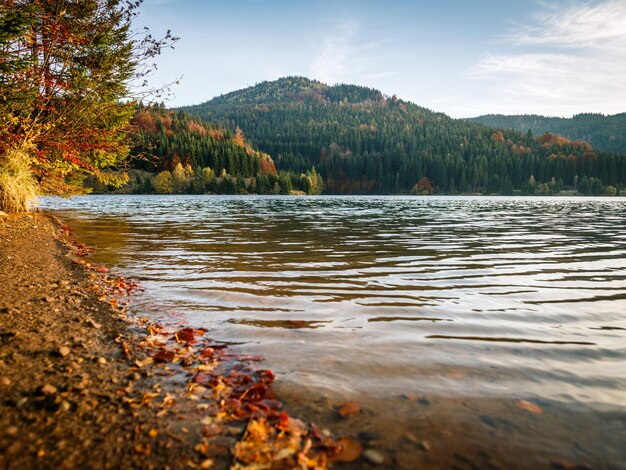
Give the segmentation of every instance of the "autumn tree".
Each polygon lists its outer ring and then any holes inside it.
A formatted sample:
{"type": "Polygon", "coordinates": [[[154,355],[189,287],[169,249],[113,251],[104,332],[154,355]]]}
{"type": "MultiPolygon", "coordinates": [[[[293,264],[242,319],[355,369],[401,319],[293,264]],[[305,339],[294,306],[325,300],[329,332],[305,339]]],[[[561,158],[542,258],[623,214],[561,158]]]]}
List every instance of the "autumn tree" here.
{"type": "Polygon", "coordinates": [[[141,1],[111,0],[4,0],[0,6],[0,181],[0,208],[20,209],[19,190],[12,205],[6,201],[7,190],[14,188],[18,173],[30,180],[39,192],[63,194],[80,191],[85,175],[94,175],[103,182],[115,185],[123,182],[123,175],[116,171],[128,155],[129,149],[126,138],[129,123],[135,109],[133,90],[140,89],[154,59],[163,47],[171,46],[176,39],[168,33],[163,39],[156,39],[147,32],[138,33],[132,29],[141,1]]]}

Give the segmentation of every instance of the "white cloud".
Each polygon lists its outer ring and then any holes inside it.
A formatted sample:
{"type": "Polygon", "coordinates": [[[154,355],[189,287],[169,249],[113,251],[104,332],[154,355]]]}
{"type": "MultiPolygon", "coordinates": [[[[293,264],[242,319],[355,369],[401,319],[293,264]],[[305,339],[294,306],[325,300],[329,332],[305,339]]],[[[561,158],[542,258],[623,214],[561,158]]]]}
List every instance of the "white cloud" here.
{"type": "Polygon", "coordinates": [[[362,83],[366,81],[380,79],[394,75],[398,72],[383,67],[382,64],[391,57],[385,46],[396,41],[389,39],[368,36],[367,40],[359,36],[360,24],[353,20],[348,20],[335,25],[330,32],[325,32],[325,37],[318,48],[318,52],[313,58],[310,67],[311,76],[321,81],[331,84],[341,82],[362,83]]]}
{"type": "Polygon", "coordinates": [[[483,108],[490,108],[490,112],[513,113],[538,113],[552,115],[570,115],[581,112],[602,112],[611,114],[626,111],[626,0],[609,0],[595,3],[578,3],[564,9],[544,5],[542,11],[535,16],[535,25],[517,25],[504,39],[510,46],[510,52],[498,54],[485,54],[469,73],[471,78],[492,81],[490,98],[483,108]]]}
{"type": "Polygon", "coordinates": [[[326,36],[323,41],[320,50],[313,60],[311,67],[311,72],[314,77],[322,81],[333,83],[341,79],[340,77],[345,76],[348,70],[347,65],[351,55],[352,47],[352,43],[358,31],[358,23],[351,21],[345,21],[337,26],[334,31],[326,36]]]}

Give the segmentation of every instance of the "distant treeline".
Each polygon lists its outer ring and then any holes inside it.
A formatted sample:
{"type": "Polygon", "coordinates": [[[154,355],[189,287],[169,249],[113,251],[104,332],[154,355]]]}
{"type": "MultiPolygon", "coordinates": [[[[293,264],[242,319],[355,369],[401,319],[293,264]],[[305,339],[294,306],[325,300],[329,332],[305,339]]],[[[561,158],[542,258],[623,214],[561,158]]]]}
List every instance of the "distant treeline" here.
{"type": "Polygon", "coordinates": [[[489,126],[506,129],[514,129],[524,132],[528,130],[537,135],[541,135],[545,133],[554,133],[562,135],[571,140],[584,140],[589,143],[597,150],[622,154],[626,154],[626,113],[611,115],[606,115],[595,113],[586,113],[576,115],[571,118],[549,117],[534,115],[486,115],[468,119],[469,121],[481,123],[489,126]]]}

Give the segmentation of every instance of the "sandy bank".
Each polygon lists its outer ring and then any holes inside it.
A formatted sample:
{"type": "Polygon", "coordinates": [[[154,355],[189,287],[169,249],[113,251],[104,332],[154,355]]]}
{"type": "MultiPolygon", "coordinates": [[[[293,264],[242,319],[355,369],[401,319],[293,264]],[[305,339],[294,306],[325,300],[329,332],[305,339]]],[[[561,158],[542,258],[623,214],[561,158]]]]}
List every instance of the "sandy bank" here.
{"type": "Polygon", "coordinates": [[[126,315],[125,297],[136,285],[130,280],[108,274],[105,267],[92,265],[82,258],[90,249],[71,238],[71,230],[60,222],[41,214],[4,217],[0,222],[0,463],[3,468],[190,468],[252,468],[271,468],[328,468],[334,462],[355,462],[361,455],[364,445],[349,437],[334,439],[330,434],[286,414],[272,387],[274,373],[262,366],[262,358],[239,353],[211,337],[207,329],[193,329],[180,324],[162,325],[126,315]]]}
{"type": "Polygon", "coordinates": [[[187,406],[169,408],[159,416],[152,407],[140,405],[147,392],[154,394],[150,401],[156,402],[163,393],[155,376],[138,369],[126,357],[116,338],[128,333],[129,324],[117,317],[117,311],[100,300],[89,273],[78,266],[67,256],[70,250],[58,240],[59,227],[42,214],[12,216],[0,223],[0,397],[0,466],[4,468],[140,468],[185,467],[191,462],[201,463],[203,459],[193,448],[201,438],[199,425],[174,418],[187,406]]]}

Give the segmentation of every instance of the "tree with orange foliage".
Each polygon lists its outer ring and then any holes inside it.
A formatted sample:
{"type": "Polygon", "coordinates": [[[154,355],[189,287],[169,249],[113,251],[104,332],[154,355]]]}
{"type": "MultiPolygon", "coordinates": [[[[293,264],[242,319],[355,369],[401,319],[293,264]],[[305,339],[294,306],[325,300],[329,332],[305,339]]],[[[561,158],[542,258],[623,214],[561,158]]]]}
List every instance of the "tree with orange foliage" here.
{"type": "Polygon", "coordinates": [[[95,175],[106,184],[121,184],[124,178],[113,172],[128,155],[129,149],[126,140],[128,125],[135,111],[131,87],[147,75],[151,60],[158,55],[164,46],[171,46],[176,39],[168,33],[163,39],[155,39],[148,32],[136,33],[131,28],[142,1],[108,0],[3,0],[0,6],[0,96],[0,206],[18,210],[4,201],[17,172],[31,174],[30,180],[39,192],[63,194],[79,192],[85,175],[95,175]]]}

